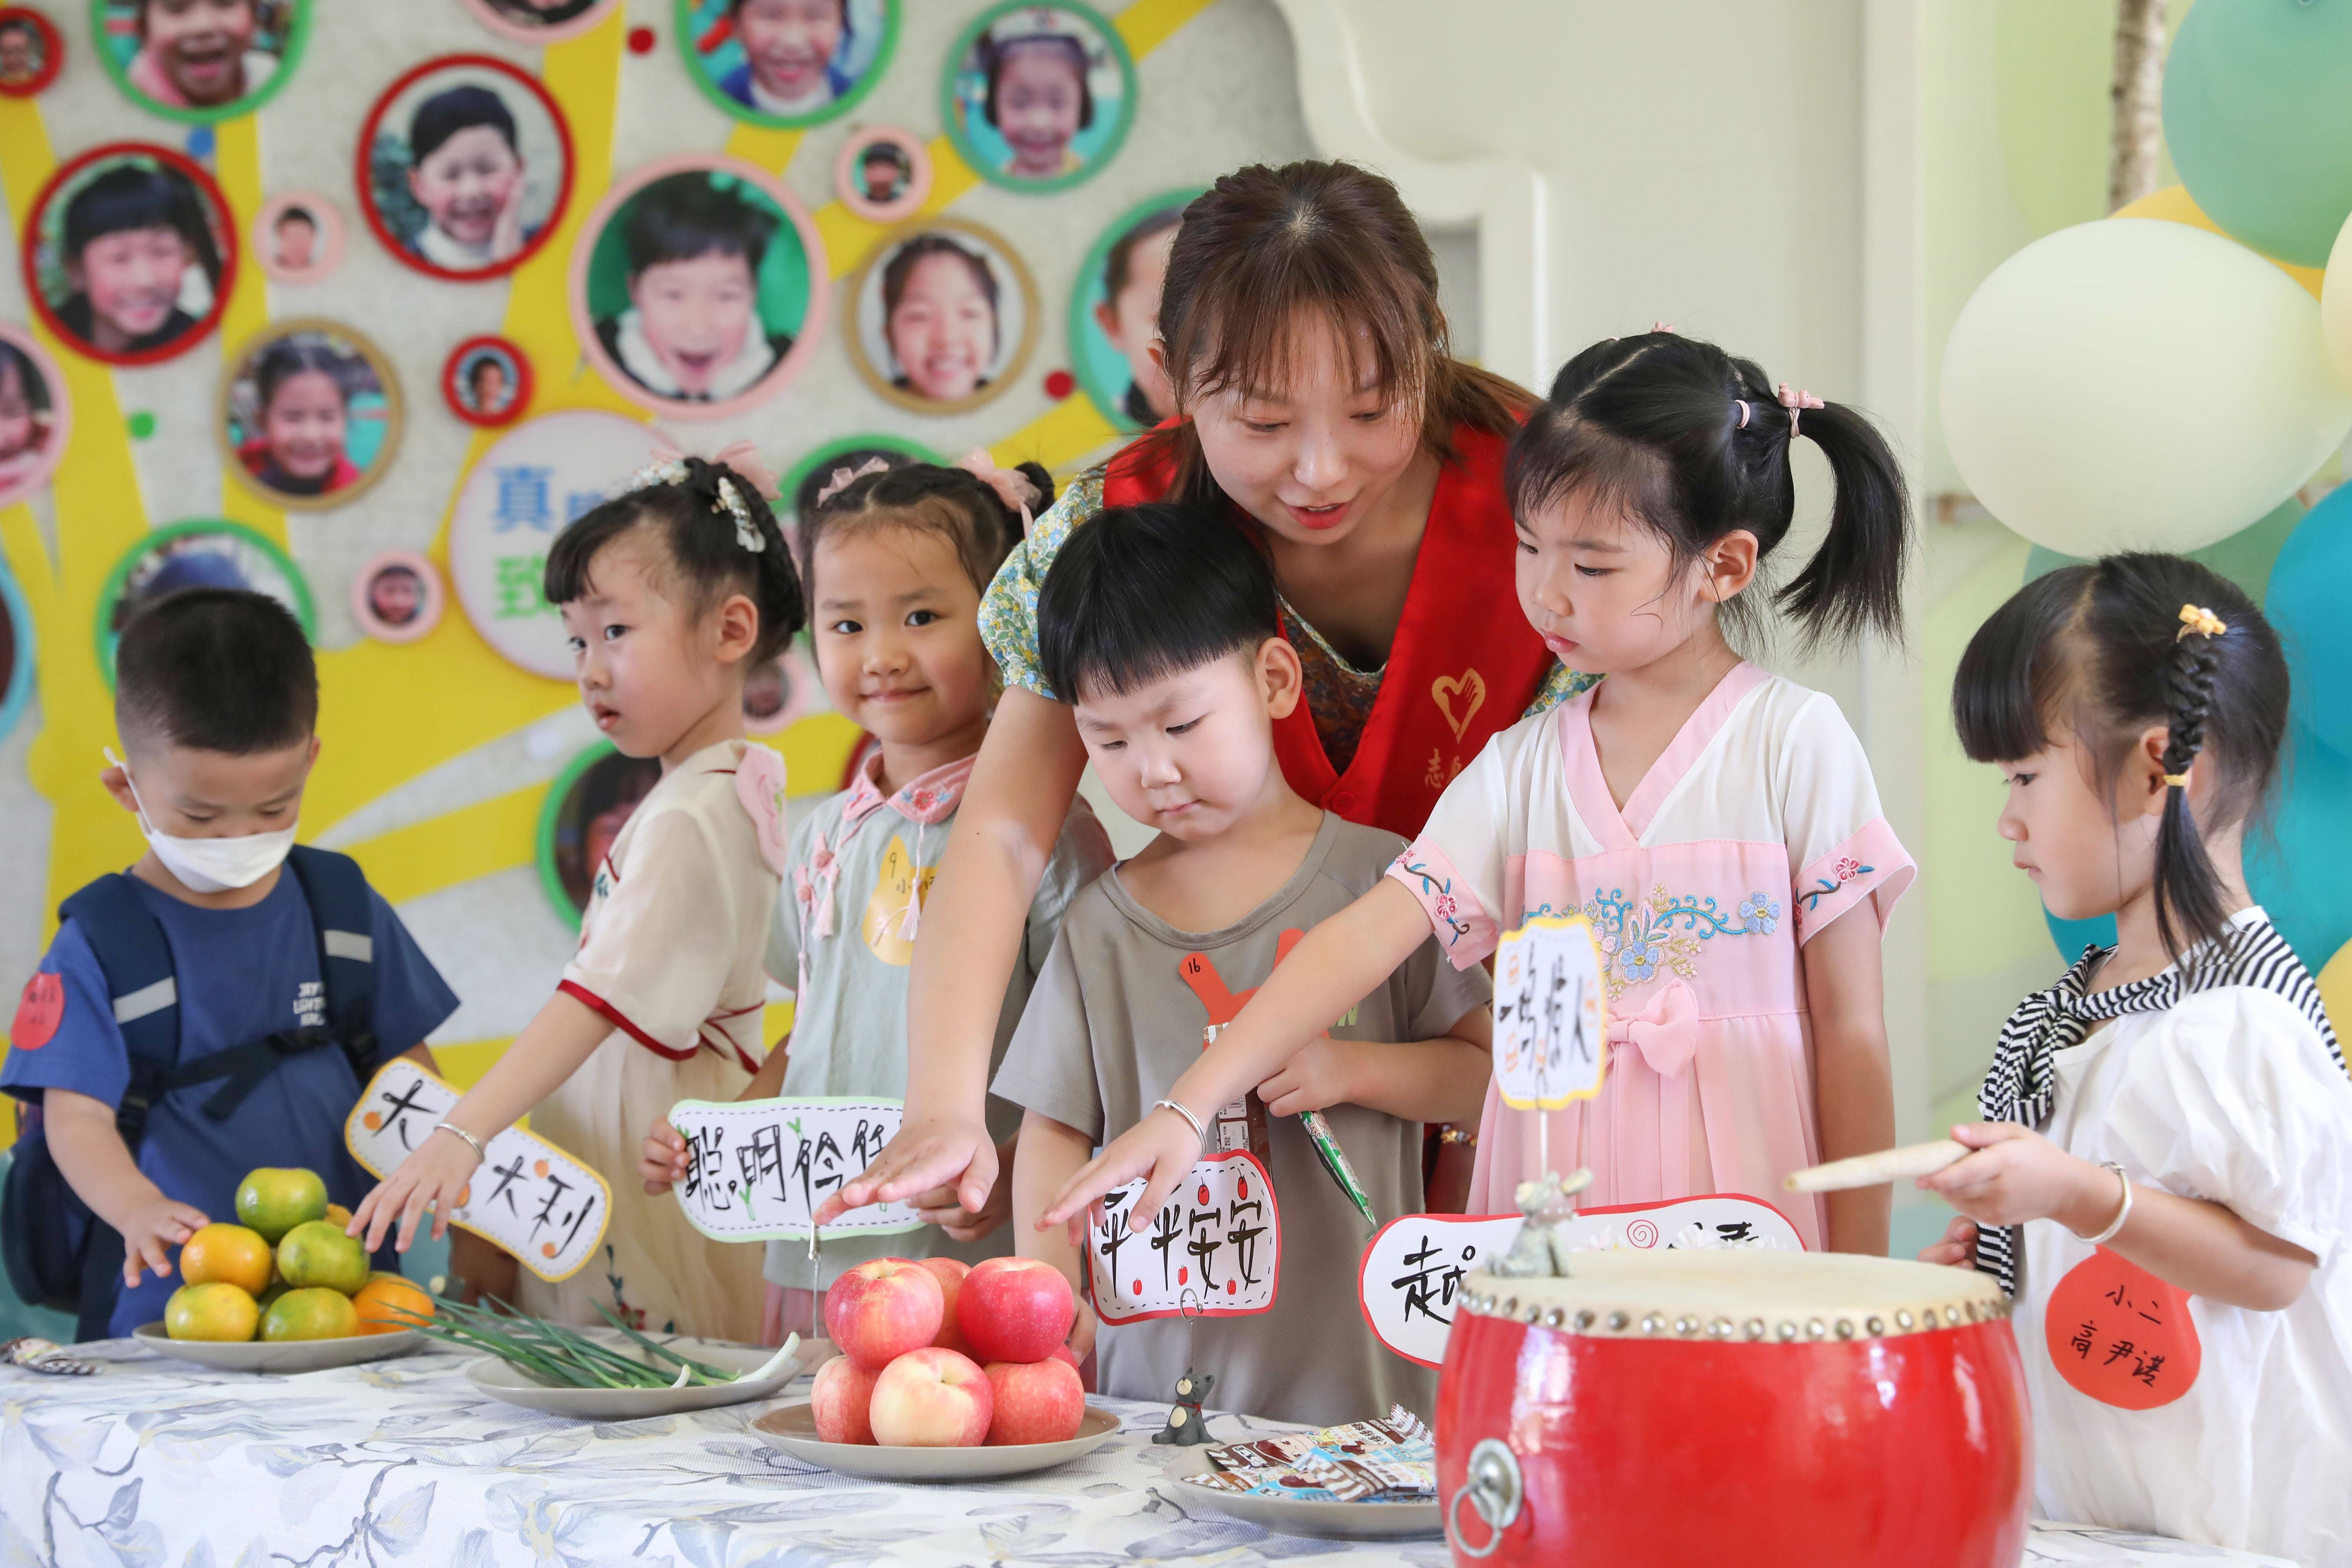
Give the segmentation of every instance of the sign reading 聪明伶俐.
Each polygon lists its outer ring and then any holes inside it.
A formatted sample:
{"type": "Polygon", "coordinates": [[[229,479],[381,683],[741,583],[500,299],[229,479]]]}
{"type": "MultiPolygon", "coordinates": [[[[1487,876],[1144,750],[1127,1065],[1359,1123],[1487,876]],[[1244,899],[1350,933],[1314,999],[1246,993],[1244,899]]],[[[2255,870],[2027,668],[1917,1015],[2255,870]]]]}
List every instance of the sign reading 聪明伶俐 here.
{"type": "Polygon", "coordinates": [[[1090,1290],[1097,1314],[1105,1323],[1125,1323],[1168,1317],[1232,1317],[1267,1312],[1276,1301],[1281,1255],[1280,1222],[1273,1184],[1263,1164],[1247,1151],[1234,1151],[1198,1160],[1183,1182],[1140,1231],[1129,1223],[1129,1213],[1145,1183],[1139,1179],[1104,1195],[1101,1220],[1089,1222],[1086,1250],[1090,1290]]]}
{"type": "MultiPolygon", "coordinates": [[[[568,1279],[587,1264],[602,1245],[610,1215],[610,1193],[601,1174],[550,1142],[520,1128],[509,1128],[488,1140],[483,1163],[447,1216],[450,1223],[484,1237],[518,1258],[534,1275],[551,1283],[568,1279]]],[[[357,1163],[381,1180],[432,1135],[461,1098],[460,1090],[404,1057],[383,1066],[356,1103],[345,1124],[346,1144],[357,1163]]]]}
{"type": "MultiPolygon", "coordinates": [[[[687,1142],[688,1171],[673,1191],[688,1221],[704,1235],[721,1241],[807,1238],[814,1211],[866,1168],[901,1125],[903,1102],[883,1098],[807,1097],[730,1102],[681,1101],[671,1109],[669,1122],[687,1142]]],[[[826,1235],[896,1233],[919,1228],[924,1222],[903,1202],[852,1209],[822,1228],[826,1235]]]]}
{"type": "MultiPolygon", "coordinates": [[[[1524,1221],[1520,1215],[1412,1215],[1389,1224],[1367,1246],[1359,1270],[1360,1304],[1373,1332],[1389,1350],[1425,1366],[1441,1365],[1462,1283],[1470,1272],[1507,1253],[1524,1221]]],[[[1801,1239],[1786,1216],[1769,1204],[1738,1194],[1712,1194],[1658,1203],[1620,1205],[1582,1211],[1562,1224],[1575,1251],[1748,1249],[1803,1250],[1801,1239]]]]}
{"type": "Polygon", "coordinates": [[[1501,940],[1496,961],[1493,1060],[1496,1083],[1504,1104],[1515,1109],[1553,1110],[1598,1093],[1607,1059],[1605,1003],[1599,956],[1589,923],[1581,917],[1546,917],[1533,918],[1501,940]]]}

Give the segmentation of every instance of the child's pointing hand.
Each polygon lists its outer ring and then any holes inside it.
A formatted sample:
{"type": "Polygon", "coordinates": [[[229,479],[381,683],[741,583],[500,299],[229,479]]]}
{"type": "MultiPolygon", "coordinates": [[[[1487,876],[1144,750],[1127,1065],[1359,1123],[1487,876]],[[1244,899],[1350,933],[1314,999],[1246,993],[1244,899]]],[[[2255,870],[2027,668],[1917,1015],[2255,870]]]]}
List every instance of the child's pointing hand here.
{"type": "Polygon", "coordinates": [[[1181,1185],[1200,1154],[1200,1134],[1178,1112],[1160,1106],[1118,1137],[1066,1183],[1036,1224],[1042,1232],[1097,1208],[1102,1196],[1140,1175],[1150,1178],[1129,1211],[1128,1224],[1136,1229],[1147,1225],[1164,1201],[1181,1185]]]}

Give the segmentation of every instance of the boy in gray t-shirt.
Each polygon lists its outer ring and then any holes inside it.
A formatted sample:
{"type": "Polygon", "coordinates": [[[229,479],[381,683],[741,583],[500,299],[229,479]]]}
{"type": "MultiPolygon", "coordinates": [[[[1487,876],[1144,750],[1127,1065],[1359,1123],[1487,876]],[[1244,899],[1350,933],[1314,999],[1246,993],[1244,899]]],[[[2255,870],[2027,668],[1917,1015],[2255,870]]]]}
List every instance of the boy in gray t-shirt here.
{"type": "MultiPolygon", "coordinates": [[[[1071,700],[1090,757],[1114,801],[1161,837],[1074,898],[992,1089],[1025,1109],[1013,1178],[1014,1232],[1023,1253],[1048,1258],[1082,1281],[1079,1253],[1061,1227],[1040,1233],[1036,1217],[1094,1150],[1149,1114],[1202,1051],[1204,1026],[1223,1021],[1272,972],[1285,932],[1307,930],[1375,886],[1402,844],[1392,835],[1345,822],[1301,799],[1286,782],[1275,754],[1274,726],[1304,699],[1298,658],[1280,634],[1272,570],[1255,543],[1223,518],[1161,504],[1106,511],[1073,531],[1041,590],[1038,618],[1045,676],[1071,700]]],[[[1217,1375],[1220,1405],[1250,1415],[1322,1425],[1371,1417],[1396,1403],[1433,1415],[1435,1374],[1387,1351],[1371,1335],[1356,1303],[1358,1266],[1370,1232],[1356,1206],[1321,1165],[1298,1114],[1321,1110],[1382,1222],[1422,1208],[1421,1122],[1470,1118],[1483,1101],[1489,1073],[1486,976],[1445,964],[1433,941],[1262,1086],[1282,1247],[1277,1300],[1264,1315],[1105,1326],[1096,1342],[1103,1393],[1164,1400],[1188,1367],[1217,1375]]],[[[1079,1350],[1094,1322],[1082,1312],[1079,1350]]]]}

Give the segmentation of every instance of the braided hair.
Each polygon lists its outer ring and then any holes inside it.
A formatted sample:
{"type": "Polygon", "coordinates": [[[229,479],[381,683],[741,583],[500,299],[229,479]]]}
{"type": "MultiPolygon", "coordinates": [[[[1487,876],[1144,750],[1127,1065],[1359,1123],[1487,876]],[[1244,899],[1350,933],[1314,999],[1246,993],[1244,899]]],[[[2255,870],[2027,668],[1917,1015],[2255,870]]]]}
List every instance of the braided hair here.
{"type": "Polygon", "coordinates": [[[2154,871],[2158,931],[2172,958],[2204,941],[2226,950],[2228,931],[2223,887],[2205,845],[2205,836],[2242,825],[2259,813],[2275,780],[2288,725],[2290,679],[2278,636],[2246,593],[2200,563],[2164,553],[2128,553],[2052,572],[2021,588],[1977,631],[1957,668],[1951,706],[1963,749],[1973,761],[2014,762],[2042,750],[2054,725],[2070,727],[2098,762],[2098,787],[2110,794],[2140,734],[2152,724],[2167,729],[2161,761],[2168,794],[2158,831],[2154,871]],[[2202,821],[2189,802],[2186,782],[2193,766],[2204,770],[2202,821]]]}
{"type": "Polygon", "coordinates": [[[757,486],[727,465],[688,456],[681,459],[683,479],[646,484],[608,500],[582,515],[558,535],[548,555],[541,591],[549,605],[561,605],[586,595],[596,557],[607,546],[642,525],[661,539],[668,567],[686,585],[694,615],[707,615],[731,594],[741,593],[752,602],[759,615],[759,637],[746,669],[779,656],[806,621],[806,600],[782,529],[757,486]],[[739,536],[738,522],[719,487],[723,479],[744,507],[750,525],[764,548],[752,552],[739,536]]]}
{"type": "MultiPolygon", "coordinates": [[[[1024,519],[987,482],[962,468],[911,461],[855,477],[803,512],[799,531],[800,556],[811,599],[815,597],[814,563],[817,547],[825,536],[889,525],[933,533],[949,541],[974,589],[984,594],[1001,564],[1024,537],[1024,519]]],[[[1033,516],[1051,504],[1055,491],[1050,472],[1033,461],[1016,469],[1038,492],[1033,516]]],[[[835,478],[851,470],[835,469],[835,478]]]]}

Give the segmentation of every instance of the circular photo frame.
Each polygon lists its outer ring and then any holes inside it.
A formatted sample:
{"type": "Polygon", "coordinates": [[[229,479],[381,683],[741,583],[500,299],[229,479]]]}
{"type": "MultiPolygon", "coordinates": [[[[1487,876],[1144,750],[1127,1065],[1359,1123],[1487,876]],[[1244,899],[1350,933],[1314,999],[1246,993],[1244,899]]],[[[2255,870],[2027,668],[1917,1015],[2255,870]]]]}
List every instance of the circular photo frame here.
{"type": "Polygon", "coordinates": [[[606,742],[597,742],[577,754],[551,784],[542,804],[536,836],[536,859],[542,888],[553,910],[570,926],[577,928],[592,898],[596,875],[626,822],[661,777],[660,758],[628,758],[606,742]]]}
{"type": "Polygon", "coordinates": [[[61,35],[43,13],[26,6],[0,5],[0,98],[29,98],[41,92],[55,80],[62,67],[66,47],[61,35]]]}
{"type": "Polygon", "coordinates": [[[542,45],[563,41],[591,30],[621,6],[624,0],[465,0],[467,9],[488,28],[505,38],[527,45],[542,45]]]}
{"type": "Polygon", "coordinates": [[[444,399],[452,413],[463,422],[480,428],[500,428],[517,422],[528,408],[535,386],[530,356],[520,345],[499,335],[470,337],[456,346],[446,359],[441,380],[444,399]]]}
{"type": "Polygon", "coordinates": [[[742,693],[742,714],[748,733],[760,737],[780,734],[804,718],[827,710],[829,706],[812,655],[803,637],[795,637],[781,655],[753,668],[748,675],[742,693]]]}
{"type": "Polygon", "coordinates": [[[746,162],[719,155],[691,155],[657,162],[615,185],[591,215],[573,250],[569,296],[575,331],[589,362],[614,389],[642,408],[682,419],[719,418],[749,409],[783,389],[805,368],[822,338],[832,288],[823,239],[808,214],[777,177],[746,162]]]}
{"type": "Polygon", "coordinates": [[[91,149],[59,167],[34,198],[20,248],[26,294],[47,330],[84,356],[110,364],[141,365],[170,360],[195,346],[218,324],[234,286],[239,257],[237,231],[227,202],[210,174],[183,154],[148,142],[113,142],[91,149]]]}
{"type": "Polygon", "coordinates": [[[62,371],[43,345],[29,332],[11,323],[0,322],[0,507],[9,506],[35,493],[47,484],[63,456],[71,430],[70,395],[62,371]]]}
{"type": "Polygon", "coordinates": [[[1092,7],[1073,0],[1005,0],[975,18],[949,52],[941,87],[943,122],[950,140],[971,166],[991,184],[1038,194],[1074,186],[1098,173],[1118,150],[1135,121],[1138,80],[1132,58],[1116,26],[1092,7]]]}
{"type": "Polygon", "coordinates": [[[297,285],[314,284],[331,276],[341,264],[345,252],[345,225],[338,204],[320,192],[299,190],[281,193],[269,198],[256,216],[248,237],[253,257],[268,277],[278,282],[297,285]]]}
{"type": "Polygon", "coordinates": [[[1039,334],[1040,300],[1033,276],[1009,242],[993,231],[961,219],[935,216],[902,226],[881,237],[852,278],[844,306],[851,357],[859,374],[877,395],[900,406],[932,415],[960,414],[985,405],[1015,383],[1027,365],[1039,334]]]}
{"type": "Polygon", "coordinates": [[[522,264],[553,238],[572,195],[576,162],[570,129],[560,107],[539,81],[502,59],[482,55],[448,55],[426,61],[401,76],[378,98],[359,138],[355,179],[361,208],[380,241],[402,263],[436,278],[469,282],[501,277],[522,264]]]}
{"type": "Polygon", "coordinates": [[[1149,428],[1173,416],[1173,395],[1164,374],[1148,353],[1156,338],[1158,311],[1169,257],[1185,205],[1204,192],[1200,186],[1161,194],[1126,211],[1105,230],[1090,249],[1073,286],[1067,324],[1072,366],[1081,386],[1104,417],[1122,432],[1149,428]]]}
{"type": "Polygon", "coordinates": [[[226,467],[245,487],[272,505],[293,510],[324,510],[348,504],[373,485],[389,467],[400,439],[403,409],[396,377],[390,360],[366,337],[340,322],[316,318],[298,318],[273,323],[246,342],[224,365],[215,427],[226,467]]]}
{"type": "Polygon", "coordinates": [[[900,0],[675,0],[673,28],[689,77],[709,100],[737,121],[783,130],[803,128],[837,119],[866,97],[886,70],[898,37],[900,0]]]}
{"type": "Polygon", "coordinates": [[[940,463],[940,456],[921,444],[894,435],[866,434],[849,437],[823,445],[801,458],[784,477],[781,488],[780,518],[786,507],[793,519],[803,523],[814,510],[818,495],[839,468],[857,468],[877,458],[894,468],[918,462],[940,463]]]}
{"type": "Polygon", "coordinates": [[[90,0],[90,26],[98,55],[118,87],[131,102],[156,114],[186,123],[209,124],[249,114],[281,91],[303,57],[310,28],[311,0],[202,0],[197,5],[181,4],[160,16],[158,0],[90,0]]]}
{"type": "Polygon", "coordinates": [[[913,132],[893,126],[874,126],[856,131],[845,142],[835,163],[835,182],[837,197],[853,214],[875,223],[894,224],[913,216],[921,207],[932,187],[933,171],[927,147],[913,132]]]}
{"type": "Polygon", "coordinates": [[[20,721],[31,700],[35,687],[34,666],[37,640],[29,606],[4,563],[0,563],[0,741],[5,741],[20,721]]]}
{"type": "Polygon", "coordinates": [[[419,641],[439,625],[446,598],[440,574],[428,558],[415,552],[390,552],[374,557],[353,577],[351,602],[353,616],[363,632],[378,642],[398,645],[419,641]]]}
{"type": "Polygon", "coordinates": [[[142,603],[186,587],[226,587],[259,592],[276,599],[294,615],[308,639],[316,640],[316,616],[310,592],[298,567],[276,543],[252,529],[225,520],[212,519],[182,522],[149,532],[123,555],[113,569],[99,598],[95,632],[97,652],[108,688],[114,682],[114,652],[121,628],[142,603]]]}

